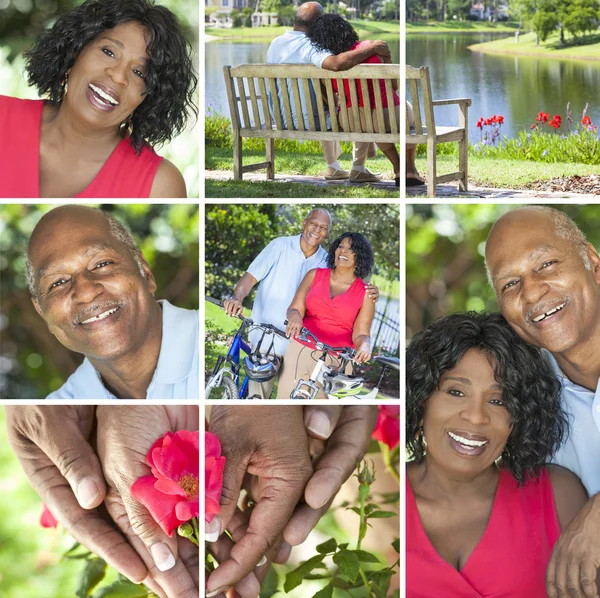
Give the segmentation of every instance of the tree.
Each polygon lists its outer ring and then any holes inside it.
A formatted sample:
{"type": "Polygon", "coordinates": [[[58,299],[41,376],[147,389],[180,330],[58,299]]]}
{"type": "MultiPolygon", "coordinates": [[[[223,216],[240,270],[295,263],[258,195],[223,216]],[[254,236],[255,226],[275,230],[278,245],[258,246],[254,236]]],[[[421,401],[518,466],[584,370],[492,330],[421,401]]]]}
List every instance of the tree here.
{"type": "Polygon", "coordinates": [[[532,21],[533,28],[539,38],[536,41],[536,45],[539,45],[539,40],[545,42],[549,35],[555,31],[559,25],[559,18],[556,5],[552,0],[542,0],[538,6],[537,12],[535,14],[532,21]]]}
{"type": "Polygon", "coordinates": [[[562,13],[562,25],[573,37],[577,38],[579,34],[585,34],[598,28],[600,15],[599,10],[599,2],[596,0],[574,0],[565,4],[562,13]]]}

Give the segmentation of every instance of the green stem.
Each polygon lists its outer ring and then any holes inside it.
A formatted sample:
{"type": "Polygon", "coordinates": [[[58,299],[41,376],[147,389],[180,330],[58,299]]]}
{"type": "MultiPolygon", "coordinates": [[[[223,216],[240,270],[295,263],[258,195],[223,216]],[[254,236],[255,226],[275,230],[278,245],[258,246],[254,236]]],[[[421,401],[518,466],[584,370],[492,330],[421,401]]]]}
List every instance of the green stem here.
{"type": "Polygon", "coordinates": [[[356,550],[360,550],[362,541],[366,535],[367,528],[367,524],[365,512],[365,504],[366,498],[369,492],[369,486],[365,484],[360,484],[359,489],[359,500],[360,520],[359,533],[356,550]]]}
{"type": "Polygon", "coordinates": [[[359,572],[365,586],[365,587],[367,594],[365,595],[370,596],[371,594],[368,584],[368,581],[364,572],[361,566],[359,564],[359,572]]]}
{"type": "Polygon", "coordinates": [[[390,472],[397,482],[400,482],[400,477],[399,473],[395,468],[392,459],[392,454],[389,449],[388,445],[380,441],[379,444],[383,460],[387,470],[390,472]]]}

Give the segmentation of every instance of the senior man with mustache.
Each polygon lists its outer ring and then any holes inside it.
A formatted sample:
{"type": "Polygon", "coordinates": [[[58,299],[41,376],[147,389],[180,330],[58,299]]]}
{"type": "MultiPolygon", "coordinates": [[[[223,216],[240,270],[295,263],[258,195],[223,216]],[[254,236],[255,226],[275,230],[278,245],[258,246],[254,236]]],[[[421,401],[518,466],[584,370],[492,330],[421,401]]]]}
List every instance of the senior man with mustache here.
{"type": "Polygon", "coordinates": [[[74,205],[55,208],[42,217],[32,233],[28,247],[26,265],[28,283],[35,309],[45,321],[51,333],[66,347],[85,356],[83,363],[61,388],[49,395],[47,399],[197,399],[199,395],[199,325],[198,312],[175,307],[165,300],[157,301],[154,296],[157,286],[149,266],[127,230],[112,215],[97,209],[74,205]]]}
{"type": "Polygon", "coordinates": [[[547,572],[547,591],[550,598],[562,597],[597,598],[600,594],[600,273],[600,256],[573,221],[561,211],[549,207],[532,206],[511,210],[497,221],[490,232],[486,246],[486,265],[502,314],[521,338],[548,351],[548,356],[561,382],[563,406],[570,418],[570,433],[566,442],[554,457],[555,461],[579,476],[591,497],[556,543],[547,572]]]}

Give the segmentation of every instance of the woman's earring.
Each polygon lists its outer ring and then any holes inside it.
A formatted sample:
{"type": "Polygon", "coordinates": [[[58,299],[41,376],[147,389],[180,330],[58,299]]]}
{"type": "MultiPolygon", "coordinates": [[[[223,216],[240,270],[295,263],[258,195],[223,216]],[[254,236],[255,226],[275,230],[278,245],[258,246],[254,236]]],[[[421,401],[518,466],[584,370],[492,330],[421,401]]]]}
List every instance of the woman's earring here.
{"type": "Polygon", "coordinates": [[[68,74],[65,74],[65,75],[61,83],[62,85],[63,93],[63,97],[67,94],[68,88],[68,74]]]}
{"type": "Polygon", "coordinates": [[[122,139],[128,139],[132,135],[133,131],[132,115],[130,115],[125,121],[120,124],[119,129],[119,133],[122,139]]]}
{"type": "Polygon", "coordinates": [[[425,437],[424,430],[422,425],[420,425],[419,428],[418,438],[423,448],[423,454],[425,455],[427,451],[427,442],[425,437]]]}
{"type": "Polygon", "coordinates": [[[501,455],[495,460],[495,464],[498,469],[500,469],[508,466],[508,459],[510,455],[510,454],[507,448],[505,447],[501,455]]]}

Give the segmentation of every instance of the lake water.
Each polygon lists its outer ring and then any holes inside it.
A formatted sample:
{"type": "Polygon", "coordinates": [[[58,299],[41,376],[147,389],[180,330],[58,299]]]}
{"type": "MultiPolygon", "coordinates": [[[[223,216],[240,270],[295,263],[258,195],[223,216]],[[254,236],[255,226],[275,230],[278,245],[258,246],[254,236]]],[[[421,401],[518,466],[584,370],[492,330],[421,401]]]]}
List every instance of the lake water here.
{"type": "MultiPolygon", "coordinates": [[[[471,142],[477,142],[481,135],[475,124],[480,117],[487,118],[497,113],[505,118],[501,131],[504,136],[513,138],[519,130],[529,129],[539,111],[561,115],[564,124],[559,131],[565,131],[566,105],[570,101],[574,124],[580,121],[585,104],[589,103],[588,114],[594,123],[600,124],[600,62],[568,61],[486,54],[473,52],[466,48],[470,45],[507,36],[495,34],[456,34],[412,35],[407,38],[406,55],[407,64],[414,66],[429,66],[433,99],[444,99],[468,97],[472,99],[472,105],[469,110],[469,135],[471,142]]],[[[435,108],[436,124],[458,124],[457,106],[435,108]]]]}
{"type": "MultiPolygon", "coordinates": [[[[229,111],[227,98],[223,75],[223,67],[227,65],[234,66],[243,64],[264,63],[267,50],[271,42],[261,43],[241,43],[209,42],[205,45],[206,62],[205,77],[205,106],[207,110],[210,105],[215,110],[227,115],[229,111]]],[[[399,63],[399,43],[388,42],[392,54],[392,58],[395,63],[399,63]]]]}

